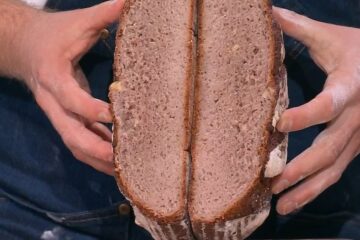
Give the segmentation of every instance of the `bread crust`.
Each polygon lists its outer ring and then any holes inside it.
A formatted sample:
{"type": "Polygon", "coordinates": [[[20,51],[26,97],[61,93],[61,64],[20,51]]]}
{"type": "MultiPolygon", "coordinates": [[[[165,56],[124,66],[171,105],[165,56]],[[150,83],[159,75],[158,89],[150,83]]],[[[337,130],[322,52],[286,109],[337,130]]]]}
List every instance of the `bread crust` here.
{"type": "Polygon", "coordinates": [[[239,240],[243,239],[247,237],[266,219],[269,214],[270,210],[270,206],[269,206],[253,214],[250,214],[246,216],[238,218],[232,220],[220,221],[212,223],[200,223],[196,224],[194,228],[194,232],[197,240],[202,239],[210,240],[214,239],[239,240]]]}
{"type": "MultiPolygon", "coordinates": [[[[283,57],[281,56],[282,40],[281,31],[278,25],[273,21],[270,0],[263,0],[264,10],[268,25],[268,31],[272,33],[271,42],[269,48],[271,52],[271,65],[268,78],[268,85],[276,91],[272,96],[272,112],[268,117],[268,126],[263,129],[263,133],[264,139],[267,139],[259,149],[258,153],[263,163],[259,176],[254,180],[252,185],[245,190],[246,194],[234,204],[225,209],[223,214],[210,221],[202,219],[191,219],[191,223],[187,217],[188,213],[187,200],[191,201],[192,196],[191,192],[187,193],[188,186],[184,186],[183,191],[184,199],[179,199],[183,208],[176,212],[170,216],[159,216],[150,209],[145,208],[134,196],[130,196],[128,187],[121,177],[121,171],[119,162],[116,159],[119,154],[116,150],[116,146],[121,143],[116,134],[114,134],[113,142],[115,161],[115,176],[118,184],[121,191],[134,207],[135,214],[137,218],[137,222],[149,231],[157,239],[192,239],[192,233],[191,224],[195,234],[198,239],[214,239],[215,235],[215,227],[220,232],[226,232],[230,222],[239,219],[248,219],[261,215],[259,225],[264,221],[269,211],[270,207],[271,194],[270,187],[270,180],[264,176],[266,168],[271,152],[279,146],[285,147],[287,143],[287,136],[276,131],[273,121],[276,112],[281,113],[288,105],[287,97],[281,96],[281,92],[286,91],[280,88],[286,86],[284,76],[283,57]],[[280,108],[277,108],[279,98],[281,98],[280,108]],[[176,231],[176,238],[174,238],[172,231],[176,231]],[[204,232],[205,236],[200,233],[204,232]]],[[[194,53],[194,46],[196,42],[190,28],[189,35],[188,48],[190,59],[187,72],[187,78],[183,100],[186,107],[187,111],[184,115],[185,137],[183,144],[184,150],[190,150],[196,153],[196,146],[191,143],[191,135],[196,134],[199,122],[197,121],[192,125],[192,121],[198,117],[196,111],[193,112],[193,108],[199,100],[199,86],[194,83],[194,79],[199,73],[199,68],[195,68],[201,60],[203,55],[202,50],[196,47],[194,53]]],[[[120,126],[120,119],[116,117],[113,109],[114,95],[121,90],[121,73],[116,64],[121,62],[119,53],[122,47],[120,39],[123,35],[125,29],[121,23],[124,21],[132,5],[137,0],[126,0],[124,10],[120,17],[120,26],[117,33],[114,67],[114,82],[110,89],[109,95],[111,102],[111,106],[114,122],[114,132],[121,131],[120,126]]],[[[199,12],[198,17],[201,18],[202,8],[204,0],[198,0],[198,6],[194,0],[191,3],[191,8],[193,13],[190,21],[195,22],[196,17],[194,13],[199,12]]],[[[237,239],[244,239],[251,231],[243,232],[240,228],[236,233],[237,239]]],[[[183,174],[184,178],[183,181],[186,182],[188,171],[184,164],[183,174]]],[[[182,161],[188,161],[186,158],[182,161]]]]}

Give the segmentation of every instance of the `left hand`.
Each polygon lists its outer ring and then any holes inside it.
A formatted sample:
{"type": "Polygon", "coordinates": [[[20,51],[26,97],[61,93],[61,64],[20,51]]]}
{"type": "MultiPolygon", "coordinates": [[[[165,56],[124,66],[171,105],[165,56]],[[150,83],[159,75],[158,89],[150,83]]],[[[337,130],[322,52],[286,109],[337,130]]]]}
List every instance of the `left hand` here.
{"type": "Polygon", "coordinates": [[[288,110],[283,114],[277,126],[278,130],[282,132],[291,132],[301,130],[318,124],[327,123],[327,127],[314,141],[311,147],[306,150],[289,163],[282,174],[273,180],[272,190],[276,195],[291,187],[298,184],[280,197],[277,206],[277,211],[281,214],[285,215],[302,207],[313,200],[325,190],[338,181],[349,164],[360,153],[360,39],[360,29],[345,27],[318,22],[284,9],[274,8],[274,16],[286,34],[304,43],[308,48],[311,56],[315,62],[328,76],[323,90],[318,96],[308,103],[288,110]]]}
{"type": "MultiPolygon", "coordinates": [[[[124,0],[114,0],[104,2],[89,8],[60,12],[47,12],[39,11],[34,13],[24,29],[17,35],[19,42],[13,49],[12,56],[14,69],[13,76],[17,76],[25,82],[33,94],[36,101],[47,116],[62,139],[75,158],[99,171],[110,175],[114,174],[113,156],[111,138],[111,133],[102,123],[112,122],[112,117],[109,110],[109,104],[92,96],[88,82],[78,62],[98,40],[102,29],[118,19],[124,4],[124,0]]],[[[23,5],[24,12],[30,11],[23,5]]]]}

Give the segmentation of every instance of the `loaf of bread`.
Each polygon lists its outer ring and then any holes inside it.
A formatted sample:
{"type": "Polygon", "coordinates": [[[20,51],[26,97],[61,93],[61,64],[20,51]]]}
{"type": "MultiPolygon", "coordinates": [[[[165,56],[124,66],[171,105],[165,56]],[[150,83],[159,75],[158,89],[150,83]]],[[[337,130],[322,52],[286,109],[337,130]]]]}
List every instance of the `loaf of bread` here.
{"type": "Polygon", "coordinates": [[[128,0],[120,18],[114,67],[115,82],[110,87],[110,97],[114,119],[114,151],[117,182],[122,193],[129,199],[134,209],[137,223],[149,231],[156,240],[217,239],[243,239],[253,232],[266,218],[270,209],[270,178],[280,174],[286,162],[287,137],[275,130],[277,120],[288,104],[285,68],[282,63],[284,54],[281,33],[271,14],[271,3],[267,0],[229,0],[225,1],[211,0],[128,0]]]}

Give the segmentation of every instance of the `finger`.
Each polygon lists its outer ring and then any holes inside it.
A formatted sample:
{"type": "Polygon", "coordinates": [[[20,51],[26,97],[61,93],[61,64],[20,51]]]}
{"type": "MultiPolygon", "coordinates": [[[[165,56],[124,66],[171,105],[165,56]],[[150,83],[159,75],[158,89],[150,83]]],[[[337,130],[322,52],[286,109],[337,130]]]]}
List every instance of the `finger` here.
{"type": "Polygon", "coordinates": [[[91,94],[91,90],[89,84],[89,83],[82,69],[78,64],[74,69],[74,77],[77,81],[80,87],[81,88],[87,92],[89,94],[91,94]]]}
{"type": "Polygon", "coordinates": [[[359,125],[358,121],[351,121],[355,111],[350,109],[345,111],[325,129],[322,133],[317,136],[312,145],[312,146],[298,156],[287,165],[282,174],[273,180],[272,189],[273,193],[277,194],[294,185],[308,176],[318,171],[327,167],[335,162],[338,157],[343,151],[356,132],[354,129],[358,129],[359,125]],[[342,127],[346,125],[346,128],[342,127]]]}
{"type": "Polygon", "coordinates": [[[56,100],[52,95],[45,90],[41,90],[36,97],[37,102],[42,108],[47,115],[54,126],[62,138],[66,146],[73,152],[82,152],[85,156],[100,160],[106,162],[111,163],[113,159],[112,147],[110,142],[104,140],[86,128],[81,120],[72,113],[66,112],[56,100]]]}
{"type": "Polygon", "coordinates": [[[272,191],[274,194],[278,194],[288,188],[296,184],[307,177],[322,169],[326,168],[334,163],[339,156],[343,151],[347,144],[353,136],[350,126],[346,129],[340,128],[337,123],[322,132],[315,140],[312,146],[298,156],[290,162],[288,164],[281,175],[274,179],[272,186],[272,191]]]}
{"type": "Polygon", "coordinates": [[[110,1],[107,1],[101,4],[83,10],[84,13],[87,17],[89,24],[90,28],[98,31],[100,37],[100,33],[99,30],[100,30],[114,22],[119,19],[120,14],[125,2],[124,0],[114,0],[110,1]]]}
{"type": "Polygon", "coordinates": [[[99,171],[111,176],[114,176],[114,172],[115,172],[114,168],[114,164],[111,162],[105,162],[98,159],[93,158],[88,156],[81,152],[76,152],[76,150],[73,154],[75,158],[88,165],[89,165],[98,171],[99,171]]]}
{"type": "Polygon", "coordinates": [[[279,200],[277,204],[277,210],[280,214],[285,215],[290,213],[304,206],[313,200],[318,196],[325,190],[338,181],[346,168],[355,156],[356,152],[358,149],[358,140],[360,137],[360,132],[352,137],[350,143],[336,161],[335,164],[324,170],[317,173],[309,178],[289,192],[282,196],[279,200]]]}
{"type": "Polygon", "coordinates": [[[54,81],[46,87],[53,93],[59,103],[67,110],[85,118],[87,121],[98,122],[106,122],[110,123],[112,120],[109,104],[98,99],[93,98],[90,94],[83,90],[72,76],[68,76],[61,79],[54,81]]]}
{"type": "Polygon", "coordinates": [[[334,86],[326,88],[317,96],[309,102],[301,106],[290,109],[284,112],[281,117],[277,125],[277,129],[281,132],[291,132],[300,130],[316,125],[328,122],[335,118],[342,112],[346,103],[347,99],[347,93],[342,86],[334,86]]]}
{"type": "Polygon", "coordinates": [[[320,26],[323,24],[319,22],[298,14],[294,12],[283,8],[273,7],[273,14],[276,20],[281,26],[282,30],[288,35],[300,41],[306,45],[306,46],[311,47],[321,41],[318,36],[324,36],[319,33],[324,33],[324,29],[320,26]]]}
{"type": "Polygon", "coordinates": [[[112,141],[112,133],[107,127],[100,123],[92,123],[88,128],[94,132],[96,134],[101,137],[102,137],[102,139],[111,143],[112,141]]]}

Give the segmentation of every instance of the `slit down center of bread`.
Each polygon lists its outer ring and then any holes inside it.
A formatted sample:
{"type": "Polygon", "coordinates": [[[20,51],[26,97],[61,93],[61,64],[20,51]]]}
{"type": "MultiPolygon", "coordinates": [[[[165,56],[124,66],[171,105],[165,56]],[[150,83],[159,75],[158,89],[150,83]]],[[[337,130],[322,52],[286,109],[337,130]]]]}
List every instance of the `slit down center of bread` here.
{"type": "Polygon", "coordinates": [[[145,228],[157,239],[242,239],[264,220],[268,212],[270,199],[269,180],[264,177],[265,168],[272,150],[283,140],[283,136],[274,134],[272,123],[275,110],[282,111],[286,103],[285,93],[281,95],[281,89],[285,87],[280,52],[281,39],[280,34],[271,17],[271,6],[268,0],[221,1],[213,0],[176,0],[170,1],[128,0],[120,20],[115,57],[115,82],[110,89],[110,97],[114,119],[114,150],[117,181],[121,191],[130,201],[134,207],[137,223],[145,228]]]}

